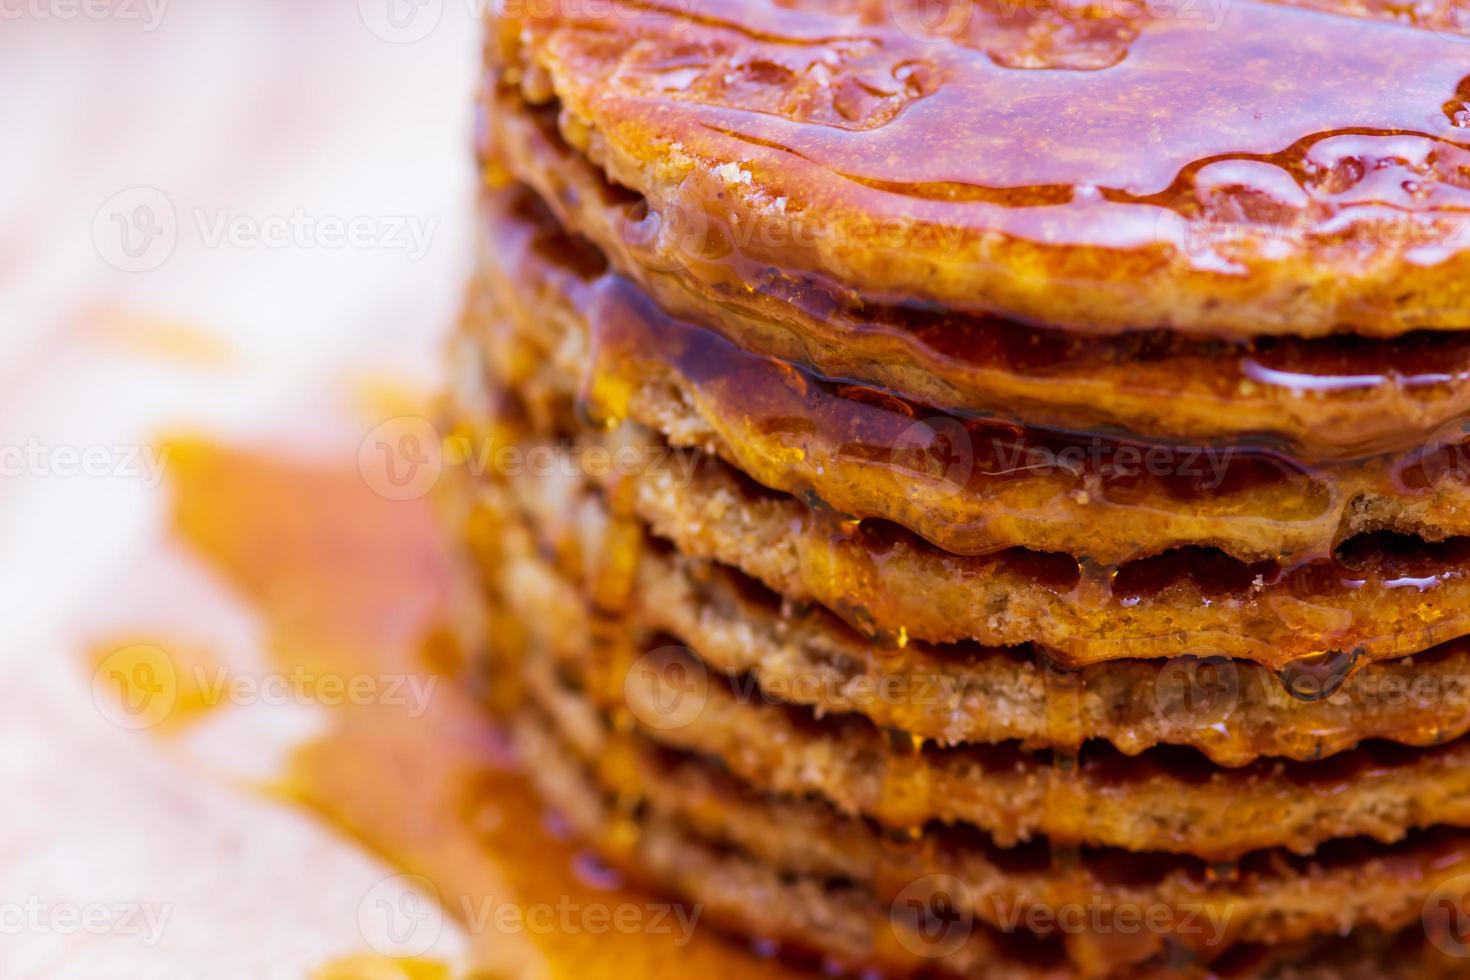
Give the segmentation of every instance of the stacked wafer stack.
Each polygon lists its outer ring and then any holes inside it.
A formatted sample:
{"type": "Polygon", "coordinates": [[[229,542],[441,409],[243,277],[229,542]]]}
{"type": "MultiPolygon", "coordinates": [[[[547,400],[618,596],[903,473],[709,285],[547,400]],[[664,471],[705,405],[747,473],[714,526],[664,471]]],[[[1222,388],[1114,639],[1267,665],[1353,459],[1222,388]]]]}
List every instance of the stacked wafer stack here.
{"type": "Polygon", "coordinates": [[[899,0],[565,0],[503,7],[490,21],[481,131],[483,249],[459,353],[458,409],[474,506],[467,523],[494,607],[493,677],[543,792],[613,862],[705,910],[710,922],[826,958],[829,967],[990,977],[1457,975],[1467,971],[1470,826],[1470,472],[1461,417],[1470,405],[1470,43],[1453,7],[1238,1],[1226,7],[928,3],[899,0]]]}

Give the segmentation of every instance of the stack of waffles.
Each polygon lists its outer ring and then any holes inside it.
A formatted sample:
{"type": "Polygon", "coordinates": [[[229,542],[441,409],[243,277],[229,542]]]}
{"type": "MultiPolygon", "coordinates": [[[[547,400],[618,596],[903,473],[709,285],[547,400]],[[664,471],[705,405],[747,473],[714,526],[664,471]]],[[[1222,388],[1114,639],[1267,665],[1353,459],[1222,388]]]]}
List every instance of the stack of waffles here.
{"type": "Polygon", "coordinates": [[[705,920],[843,970],[987,977],[1412,976],[1470,973],[1470,583],[1470,455],[1461,418],[1470,407],[1470,47],[1461,7],[1315,1],[1160,7],[871,0],[552,0],[503,6],[490,18],[480,127],[482,251],[457,356],[456,422],[467,460],[465,522],[495,615],[488,649],[494,689],[542,793],[611,863],[704,910],[705,920]]]}

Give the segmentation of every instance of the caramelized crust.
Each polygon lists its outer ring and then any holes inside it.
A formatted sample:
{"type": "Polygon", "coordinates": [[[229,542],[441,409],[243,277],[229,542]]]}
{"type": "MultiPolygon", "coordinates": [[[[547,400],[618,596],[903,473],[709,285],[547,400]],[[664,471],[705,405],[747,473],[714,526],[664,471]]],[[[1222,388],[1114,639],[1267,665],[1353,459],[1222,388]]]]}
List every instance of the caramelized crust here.
{"type": "Polygon", "coordinates": [[[1422,651],[1470,632],[1470,582],[1466,582],[1465,538],[1434,547],[1389,539],[1365,539],[1360,552],[1299,569],[1243,566],[1206,551],[1181,550],[1119,568],[1080,565],[1069,557],[1020,551],[973,557],[945,554],[892,527],[862,525],[789,499],[760,493],[729,469],[706,458],[687,483],[673,473],[653,472],[637,480],[637,511],[653,530],[688,555],[730,564],[794,601],[819,602],[868,635],[917,638],[937,643],[971,641],[997,646],[1040,643],[1070,666],[1122,659],[1199,655],[1251,660],[1280,671],[1308,658],[1337,662],[1344,673],[1356,663],[1396,658],[1422,651]]]}
{"type": "MultiPolygon", "coordinates": [[[[819,801],[761,796],[712,765],[689,756],[662,751],[643,739],[610,733],[589,706],[572,694],[542,708],[548,721],[542,738],[563,740],[583,770],[594,772],[605,798],[637,802],[650,817],[688,826],[704,838],[735,848],[778,870],[821,879],[850,881],[868,887],[882,902],[893,903],[912,882],[946,874],[961,881],[956,904],[988,925],[1003,931],[1023,920],[1027,911],[1075,907],[1091,910],[1104,932],[1122,910],[1155,909],[1159,914],[1152,933],[1133,948],[1114,950],[1111,969],[1145,960],[1161,952],[1169,940],[1210,961],[1240,941],[1275,945],[1371,926],[1394,932],[1419,921],[1423,904],[1441,883],[1470,868],[1470,833],[1426,834],[1392,849],[1353,842],[1330,848],[1307,861],[1265,851],[1222,872],[1194,859],[1099,850],[1059,856],[1044,841],[1017,849],[999,849],[977,834],[932,827],[914,840],[880,833],[868,823],[843,816],[819,801]]],[[[1094,962],[1102,950],[1076,949],[1094,962]]],[[[546,743],[532,754],[556,750],[546,743]]]]}
{"type": "MultiPolygon", "coordinates": [[[[1238,767],[1268,756],[1315,762],[1375,738],[1423,748],[1455,739],[1470,727],[1470,644],[1461,639],[1421,655],[1366,665],[1347,676],[1287,672],[1284,678],[1253,662],[1193,658],[1112,661],[1069,672],[1050,665],[1046,652],[1026,648],[876,643],[819,606],[794,605],[729,567],[688,559],[652,544],[637,548],[632,566],[620,570],[630,581],[622,623],[635,644],[664,634],[696,650],[703,661],[723,675],[752,678],[766,690],[822,714],[863,714],[880,727],[899,729],[945,747],[965,742],[1019,742],[1031,748],[1065,748],[1103,739],[1130,756],[1162,744],[1195,748],[1219,765],[1238,767]]],[[[522,485],[520,506],[494,488],[482,488],[469,523],[495,526],[498,544],[481,558],[494,575],[547,602],[566,587],[542,556],[554,555],[565,569],[588,569],[605,549],[597,538],[615,524],[600,500],[583,494],[541,493],[522,485]],[[536,515],[537,533],[500,514],[523,507],[536,515]]],[[[554,619],[575,636],[586,616],[570,603],[554,619]]]]}
{"type": "Polygon", "coordinates": [[[540,730],[535,716],[523,713],[518,719],[517,740],[539,792],[616,868],[695,904],[705,917],[743,934],[765,937],[799,951],[811,951],[853,971],[872,966],[906,977],[926,968],[944,967],[937,975],[985,980],[1066,980],[1074,975],[1059,946],[1022,936],[1009,936],[981,926],[971,929],[940,963],[925,959],[901,942],[882,904],[867,890],[852,884],[786,875],[743,854],[721,848],[666,820],[619,817],[572,758],[540,730]]]}
{"type": "Polygon", "coordinates": [[[913,641],[901,649],[876,645],[818,607],[784,612],[736,572],[646,553],[639,570],[636,628],[649,637],[665,634],[696,650],[710,667],[729,676],[751,675],[766,689],[823,713],[863,713],[879,726],[910,732],[940,745],[1018,740],[1031,747],[1065,747],[1102,739],[1130,756],[1162,744],[1196,748],[1217,765],[1238,767],[1268,756],[1311,762],[1375,738],[1416,746],[1438,745],[1470,730],[1470,645],[1462,640],[1429,654],[1365,666],[1326,698],[1317,690],[1292,690],[1270,671],[1246,662],[1195,659],[1113,662],[1084,668],[1074,677],[1060,675],[1026,652],[967,647],[941,649],[913,641]],[[1057,718],[1057,698],[1066,698],[1067,718],[1057,718]]]}
{"type": "MultiPolygon", "coordinates": [[[[1292,448],[1306,458],[1340,458],[1417,448],[1470,411],[1470,331],[1427,331],[1379,340],[1343,335],[1312,340],[1288,336],[1236,343],[1157,330],[1092,336],[994,318],[963,317],[937,308],[820,308],[808,313],[771,297],[776,284],[763,283],[758,291],[699,292],[647,251],[660,226],[642,199],[610,186],[600,172],[559,139],[551,110],[528,110],[520,100],[492,89],[487,96],[487,134],[496,160],[539,193],[564,226],[597,246],[572,246],[550,229],[532,246],[582,262],[592,275],[606,262],[680,317],[713,328],[751,352],[811,365],[827,376],[849,378],[964,414],[977,413],[1069,430],[1119,429],[1154,438],[1292,448]]],[[[485,250],[493,255],[505,245],[492,236],[485,250]]],[[[494,191],[486,198],[492,213],[499,205],[494,191]]],[[[571,276],[562,288],[576,289],[571,276]]],[[[512,237],[510,251],[523,247],[512,237]]]]}
{"type": "MultiPolygon", "coordinates": [[[[577,585],[528,556],[534,545],[513,529],[499,537],[507,550],[482,571],[507,620],[519,624],[524,646],[514,667],[544,702],[567,684],[659,744],[719,760],[743,780],[765,792],[825,798],[845,814],[866,816],[898,831],[933,822],[976,825],[1004,846],[1044,835],[1054,840],[1229,860],[1265,848],[1282,847],[1305,853],[1336,837],[1365,836],[1393,843],[1414,827],[1470,824],[1470,750],[1463,741],[1428,751],[1371,745],[1317,764],[1264,761],[1236,770],[1210,769],[1197,757],[1157,751],[1129,759],[1102,745],[1086,745],[1075,766],[1005,745],[934,749],[909,733],[881,732],[860,716],[833,716],[819,721],[752,685],[728,682],[682,649],[665,645],[645,653],[629,607],[606,622],[590,615],[584,593],[604,592],[597,583],[577,585]]],[[[1074,725],[1081,690],[1060,678],[1046,692],[1049,720],[1058,727],[1074,725]]],[[[547,547],[590,569],[607,567],[609,557],[550,543],[547,547]]],[[[581,531],[595,540],[606,533],[605,524],[578,508],[581,531]]]]}
{"type": "MultiPolygon", "coordinates": [[[[1202,974],[1203,967],[1180,946],[1129,966],[1127,960],[1146,955],[1158,937],[1133,930],[1124,935],[1070,928],[1061,939],[1035,937],[1022,927],[1007,934],[972,914],[955,918],[943,902],[965,895],[966,885],[953,875],[934,881],[919,880],[904,897],[921,904],[886,899],[851,879],[809,876],[756,858],[738,842],[722,841],[706,833],[715,813],[670,815],[654,804],[630,812],[613,804],[538,713],[524,710],[516,719],[517,747],[543,796],[617,868],[696,904],[709,918],[744,934],[766,937],[791,950],[827,958],[823,965],[853,970],[870,965],[901,976],[915,974],[971,978],[1165,980],[1202,974]]],[[[1210,964],[1208,975],[1223,980],[1385,980],[1394,976],[1422,980],[1463,976],[1462,962],[1435,951],[1417,925],[1394,937],[1363,927],[1347,938],[1336,937],[1266,948],[1239,944],[1210,964]]],[[[777,810],[755,818],[745,844],[772,846],[787,830],[763,836],[777,810]]],[[[800,856],[802,864],[819,864],[824,855],[842,861],[842,841],[818,841],[816,852],[800,856]]]]}
{"type": "MultiPolygon", "coordinates": [[[[558,460],[553,469],[575,472],[582,454],[630,451],[637,462],[628,472],[593,474],[614,484],[626,508],[684,555],[732,566],[792,601],[821,604],[866,635],[894,644],[914,639],[940,644],[972,641],[991,646],[1041,645],[1062,666],[1189,655],[1248,660],[1281,672],[1289,684],[1301,678],[1317,689],[1334,690],[1356,667],[1418,653],[1470,633],[1470,538],[1436,544],[1376,536],[1355,539],[1328,560],[1287,569],[1267,564],[1245,565],[1204,549],[1183,549],[1116,568],[1080,563],[1069,557],[1014,549],[987,556],[960,556],[940,551],[892,525],[861,522],[766,491],[712,457],[674,455],[633,427],[626,426],[612,439],[590,436],[561,448],[532,437],[519,451],[558,460]]],[[[546,482],[532,479],[527,492],[545,496],[546,482]]]]}
{"type": "MultiPolygon", "coordinates": [[[[1439,749],[1361,748],[1320,763],[1262,762],[1238,769],[1209,769],[1196,757],[1157,751],[1129,759],[1102,745],[1089,745],[1072,766],[1007,745],[931,749],[908,733],[881,731],[859,716],[832,716],[819,721],[754,687],[728,683],[680,647],[663,646],[640,654],[635,640],[606,642],[590,637],[586,610],[569,583],[530,582],[520,575],[497,586],[506,610],[526,625],[525,685],[545,705],[568,683],[594,704],[660,745],[714,759],[761,792],[822,797],[846,815],[865,817],[905,833],[931,822],[973,825],[1007,848],[1040,836],[1084,845],[1193,855],[1212,862],[1233,860],[1257,850],[1278,847],[1305,854],[1335,838],[1365,836],[1387,843],[1402,840],[1411,829],[1439,825],[1470,826],[1470,746],[1460,741],[1439,749]]],[[[1053,710],[1065,716],[1070,700],[1057,690],[1053,710]]]]}
{"type": "Polygon", "coordinates": [[[1461,329],[1470,310],[1470,239],[1464,237],[1470,175],[1463,105],[1467,94],[1466,23],[1452,0],[1406,8],[1374,4],[1236,2],[1218,22],[1150,6],[1111,18],[1059,5],[952,4],[938,18],[928,5],[907,0],[732,0],[717,7],[613,1],[511,7],[493,18],[490,57],[502,81],[536,103],[558,97],[569,141],[619,184],[643,194],[665,228],[654,253],[700,292],[790,297],[808,308],[856,308],[898,300],[1102,333],[1160,326],[1196,334],[1397,334],[1417,327],[1461,329]]]}
{"type": "Polygon", "coordinates": [[[535,372],[516,381],[583,402],[583,411],[606,421],[629,417],[679,445],[708,449],[764,485],[857,517],[893,520],[949,552],[976,554],[1020,546],[1116,564],[1184,545],[1212,546],[1246,562],[1273,559],[1288,563],[1329,553],[1340,540],[1385,529],[1433,540],[1470,532],[1470,502],[1458,445],[1398,461],[1388,458],[1308,468],[1287,458],[1228,447],[1168,447],[1039,430],[948,415],[871,388],[828,380],[797,365],[744,352],[716,333],[669,316],[635,285],[615,275],[590,276],[589,260],[563,241],[561,258],[548,254],[538,230],[503,197],[490,204],[489,231],[498,247],[485,253],[479,287],[493,293],[472,298],[469,328],[491,351],[500,374],[535,372]]]}

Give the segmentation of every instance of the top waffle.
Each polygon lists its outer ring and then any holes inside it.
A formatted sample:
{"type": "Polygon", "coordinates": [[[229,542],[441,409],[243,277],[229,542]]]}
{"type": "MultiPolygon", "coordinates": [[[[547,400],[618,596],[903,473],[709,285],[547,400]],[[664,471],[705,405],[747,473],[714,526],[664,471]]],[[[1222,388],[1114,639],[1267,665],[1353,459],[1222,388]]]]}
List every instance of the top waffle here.
{"type": "Polygon", "coordinates": [[[1159,328],[1220,336],[1359,334],[1389,336],[1416,329],[1455,329],[1470,321],[1470,25],[1454,0],[1400,7],[1372,2],[1170,4],[922,3],[912,0],[662,0],[637,4],[610,2],[517,5],[498,19],[498,60],[535,102],[558,98],[574,144],[663,217],[654,246],[659,258],[702,291],[736,302],[781,299],[802,315],[904,308],[1003,316],[1095,334],[1159,328]]]}

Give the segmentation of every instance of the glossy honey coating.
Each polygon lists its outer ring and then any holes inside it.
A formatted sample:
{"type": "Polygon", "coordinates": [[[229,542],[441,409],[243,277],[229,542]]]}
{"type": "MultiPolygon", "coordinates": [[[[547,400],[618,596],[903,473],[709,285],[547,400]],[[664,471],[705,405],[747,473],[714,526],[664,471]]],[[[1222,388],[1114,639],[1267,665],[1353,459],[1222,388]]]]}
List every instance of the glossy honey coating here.
{"type": "Polygon", "coordinates": [[[933,647],[914,640],[899,648],[861,636],[819,608],[801,609],[775,603],[755,584],[727,569],[679,568],[657,553],[648,553],[639,571],[639,602],[628,623],[641,636],[666,635],[697,651],[707,666],[731,676],[748,677],[792,703],[809,706],[821,714],[862,714],[878,726],[906,731],[941,746],[1016,741],[1030,748],[1074,748],[1083,741],[1105,741],[1130,755],[1164,744],[1196,748],[1213,763],[1234,768],[1267,756],[1313,762],[1378,738],[1420,747],[1441,744],[1470,731],[1470,646],[1464,639],[1411,658],[1367,665],[1355,674],[1317,683],[1301,675],[1283,679],[1255,664],[1210,658],[1111,662],[1082,669],[1067,707],[1074,715],[1059,722],[1054,710],[1059,691],[1042,650],[933,647]]]}
{"type": "Polygon", "coordinates": [[[1212,546],[1245,561],[1273,559],[1290,563],[1327,554],[1341,541],[1362,533],[1388,530],[1435,540],[1470,531],[1470,492],[1466,488],[1466,450],[1457,442],[1429,443],[1418,453],[1311,467],[1279,454],[1234,447],[1145,444],[1100,434],[1058,432],[941,412],[879,389],[825,378],[805,367],[746,352],[716,332],[668,315],[634,284],[609,272],[522,212],[515,192],[490,198],[480,285],[490,295],[472,297],[470,327],[499,361],[523,359],[544,377],[536,383],[582,398],[584,410],[608,420],[630,418],[681,445],[711,449],[765,486],[828,505],[853,517],[893,520],[952,553],[983,553],[1019,546],[1115,564],[1185,545],[1212,546]]]}
{"type": "MultiPolygon", "coordinates": [[[[519,607],[513,614],[531,629],[524,677],[560,736],[582,746],[584,761],[569,766],[544,738],[523,742],[541,790],[614,862],[697,901],[709,900],[729,925],[866,961],[873,947],[835,942],[830,920],[813,932],[807,916],[847,897],[845,889],[825,882],[822,871],[859,862],[872,869],[878,925],[901,879],[930,860],[968,878],[982,898],[998,886],[1025,903],[1086,889],[1087,878],[1048,863],[1048,843],[1017,850],[997,849],[963,831],[953,852],[947,832],[930,831],[898,849],[864,828],[803,804],[758,801],[737,787],[713,800],[692,795],[677,773],[661,772],[639,792],[647,754],[621,721],[616,734],[598,734],[604,717],[586,698],[631,723],[667,710],[667,692],[619,683],[617,692],[600,686],[602,655],[594,653],[587,684],[574,684],[543,655],[565,656],[570,636],[564,607],[519,607]],[[756,909],[799,900],[782,930],[756,909]],[[603,788],[589,790],[575,770],[583,764],[598,772],[603,788]],[[749,890],[764,873],[777,875],[782,887],[749,890]],[[683,836],[677,859],[666,850],[671,829],[683,836]]],[[[1322,929],[1402,921],[1468,859],[1453,832],[1436,830],[1387,849],[1356,842],[1330,845],[1305,862],[1269,854],[1209,864],[1210,845],[1193,842],[1205,859],[1095,852],[1079,868],[1101,886],[1083,900],[1146,896],[1166,900],[1169,890],[1246,913],[1227,937],[1232,944],[1243,935],[1271,938],[1277,958],[1300,954],[1278,940],[1322,929]],[[1278,899],[1293,910],[1285,920],[1261,912],[1278,899]]],[[[1457,796],[1444,776],[1466,768],[1447,756],[1416,777],[1414,764],[1378,754],[1337,768],[1307,767],[1290,775],[1272,765],[1235,776],[1174,775],[1148,767],[1129,776],[1115,766],[1084,763],[1077,779],[1046,767],[1020,776],[1021,810],[1049,819],[1094,814],[1168,815],[1171,803],[1187,807],[1181,834],[1199,819],[1225,835],[1329,825],[1345,835],[1355,819],[1382,820],[1383,808],[1367,801],[1375,794],[1418,807],[1420,777],[1425,804],[1457,796]],[[1315,817],[1282,818],[1276,808],[1284,793],[1269,788],[1269,780],[1288,778],[1301,806],[1316,798],[1330,808],[1315,817]],[[1226,806],[1239,818],[1254,799],[1272,808],[1275,818],[1208,822],[1226,806]],[[1076,794],[1110,786],[1092,806],[1076,794]],[[1039,805],[1025,805],[1025,794],[1041,789],[1039,805]]],[[[809,725],[792,728],[770,704],[751,709],[710,688],[712,696],[693,723],[644,733],[726,759],[732,773],[751,783],[805,796],[822,766],[839,763],[833,779],[818,784],[848,803],[875,789],[874,811],[909,820],[926,794],[933,801],[1011,800],[1016,790],[970,794],[966,787],[985,789],[985,754],[945,776],[915,749],[878,748],[842,729],[807,761],[781,764],[816,736],[809,725]],[[855,768],[893,752],[874,783],[855,768]],[[711,731],[723,732],[715,743],[698,741],[711,731]],[[771,718],[741,718],[750,709],[771,718]]],[[[1151,929],[1138,944],[1117,945],[1105,936],[1068,935],[1066,961],[1035,974],[1008,962],[1011,941],[1028,949],[1022,960],[1035,969],[1038,938],[1024,932],[996,935],[983,917],[975,927],[983,957],[951,956],[945,964],[965,976],[1171,976],[1150,968],[1159,935],[1151,929]],[[1140,972],[1112,973],[1137,957],[1140,972]]],[[[536,603],[519,575],[503,597],[536,603]]],[[[916,964],[879,957],[892,968],[905,973],[916,964]]],[[[1425,813],[1426,823],[1454,818],[1441,810],[1425,813]]],[[[1086,820],[1061,834],[1095,830],[1086,820]]],[[[1014,761],[993,769],[1004,780],[1014,761]]],[[[493,576],[509,572],[502,563],[489,570],[493,576]]],[[[566,582],[576,604],[581,590],[566,582]]],[[[1260,964],[1258,949],[1245,962],[1260,964]]]]}
{"type": "MultiPolygon", "coordinates": [[[[1034,643],[1050,649],[1057,661],[1073,667],[1113,660],[1194,655],[1249,659],[1288,674],[1324,675],[1339,680],[1366,663],[1410,655],[1469,633],[1470,540],[1458,538],[1435,544],[1376,534],[1357,538],[1326,558],[1291,566],[1240,562],[1208,549],[1180,549],[1120,566],[1100,566],[1067,556],[1016,549],[976,556],[949,554],[890,524],[862,522],[763,489],[710,455],[674,465],[656,439],[627,426],[611,442],[586,434],[560,448],[532,436],[537,453],[609,454],[626,444],[638,459],[665,462],[592,475],[622,496],[629,512],[686,556],[731,565],[792,601],[821,603],[864,634],[889,642],[912,638],[937,643],[972,641],[1000,647],[1034,643]]],[[[527,493],[547,492],[535,478],[527,481],[527,493]]],[[[578,470],[574,457],[557,465],[557,469],[578,470]]]]}
{"type": "MultiPolygon", "coordinates": [[[[811,365],[824,375],[858,381],[952,411],[1074,431],[1119,430],[1150,441],[1189,441],[1282,451],[1308,461],[1414,450],[1460,433],[1459,424],[1470,410],[1470,331],[1425,331],[1381,340],[1344,335],[1312,339],[1279,337],[1233,342],[1157,330],[1103,336],[1036,327],[994,317],[962,316],[936,308],[847,308],[820,303],[808,311],[779,297],[782,280],[762,282],[757,290],[701,288],[656,254],[662,225],[643,200],[610,185],[600,171],[568,146],[556,131],[554,113],[534,109],[492,84],[486,92],[483,152],[494,183],[508,170],[533,187],[565,231],[538,231],[532,247],[572,264],[579,276],[598,275],[604,265],[639,285],[670,314],[715,330],[750,352],[811,365]],[[570,241],[572,234],[585,237],[596,249],[570,241]]],[[[542,208],[509,189],[491,194],[487,206],[492,216],[510,206],[495,199],[509,195],[520,220],[547,225],[542,208]]],[[[488,254],[518,250],[521,236],[500,225],[488,254]]]]}
{"type": "Polygon", "coordinates": [[[1162,327],[1199,334],[1396,334],[1418,328],[1463,329],[1470,306],[1470,249],[1464,227],[1470,201],[1469,68],[1464,8],[1448,0],[1411,9],[1372,4],[1236,2],[1212,11],[1157,6],[941,4],[853,0],[837,3],[736,0],[716,6],[615,2],[513,8],[492,19],[491,62],[533,102],[558,101],[567,139],[662,218],[658,254],[679,273],[714,291],[788,296],[812,309],[915,303],[1102,333],[1162,327]]]}
{"type": "MultiPolygon", "coordinates": [[[[1084,742],[1102,740],[1131,755],[1162,744],[1196,748],[1216,764],[1237,767],[1267,756],[1314,762],[1378,738],[1420,747],[1442,744],[1464,734],[1470,723],[1466,640],[1459,640],[1411,658],[1368,664],[1334,656],[1293,663],[1276,674],[1252,663],[1206,658],[1110,661],[1071,672],[1057,672],[1051,652],[1026,646],[1006,649],[873,641],[820,608],[783,601],[733,570],[685,560],[639,546],[621,629],[631,644],[664,634],[698,651],[704,663],[723,674],[749,678],[787,702],[811,707],[819,714],[860,714],[879,727],[900,730],[944,747],[969,742],[1016,742],[1029,748],[1074,750],[1084,742]]],[[[525,529],[515,520],[498,519],[506,544],[480,560],[493,580],[508,578],[559,607],[556,616],[545,616],[574,648],[601,637],[558,577],[585,575],[587,542],[580,525],[607,526],[611,517],[594,501],[568,494],[538,498],[521,486],[522,507],[536,514],[525,529]],[[544,555],[556,556],[557,570],[547,568],[544,555]]]]}

